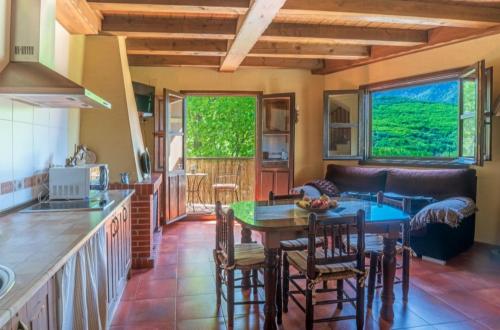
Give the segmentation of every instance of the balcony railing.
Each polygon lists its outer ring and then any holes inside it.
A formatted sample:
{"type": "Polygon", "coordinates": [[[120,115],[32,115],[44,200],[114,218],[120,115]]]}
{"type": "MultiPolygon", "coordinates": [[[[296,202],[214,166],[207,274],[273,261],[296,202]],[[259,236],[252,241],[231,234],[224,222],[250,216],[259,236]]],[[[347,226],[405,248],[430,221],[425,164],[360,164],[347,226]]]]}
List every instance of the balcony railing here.
{"type": "MultiPolygon", "coordinates": [[[[203,204],[214,204],[214,192],[212,186],[216,181],[216,177],[220,175],[235,175],[240,165],[240,176],[238,182],[230,182],[239,184],[239,192],[240,200],[253,200],[255,195],[255,158],[186,158],[186,168],[187,172],[206,173],[207,175],[203,180],[199,188],[200,196],[203,204]]],[[[219,193],[219,199],[224,203],[230,203],[234,200],[234,196],[230,193],[219,193]]],[[[200,203],[197,196],[192,194],[188,194],[188,205],[196,204],[200,203]]],[[[188,177],[188,185],[196,185],[195,180],[200,180],[201,178],[188,177]]],[[[228,181],[235,181],[230,177],[228,181]]],[[[190,190],[192,187],[188,187],[190,190]]]]}

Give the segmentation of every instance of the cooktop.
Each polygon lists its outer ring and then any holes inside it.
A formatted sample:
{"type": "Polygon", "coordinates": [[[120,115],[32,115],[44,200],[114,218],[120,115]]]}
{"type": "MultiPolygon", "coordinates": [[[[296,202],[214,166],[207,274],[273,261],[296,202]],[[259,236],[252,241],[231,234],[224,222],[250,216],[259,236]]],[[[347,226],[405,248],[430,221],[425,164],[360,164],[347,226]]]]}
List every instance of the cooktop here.
{"type": "Polygon", "coordinates": [[[20,211],[20,212],[24,213],[41,212],[52,212],[75,211],[100,211],[104,210],[113,204],[115,200],[99,199],[87,199],[85,200],[54,200],[43,202],[38,203],[20,211]]]}

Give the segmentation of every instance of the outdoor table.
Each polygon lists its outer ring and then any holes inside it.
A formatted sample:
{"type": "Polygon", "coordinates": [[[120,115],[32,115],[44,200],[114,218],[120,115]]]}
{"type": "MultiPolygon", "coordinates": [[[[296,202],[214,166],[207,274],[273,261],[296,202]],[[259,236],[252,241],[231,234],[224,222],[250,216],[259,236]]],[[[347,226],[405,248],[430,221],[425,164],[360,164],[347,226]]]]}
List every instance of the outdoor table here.
{"type": "Polygon", "coordinates": [[[200,193],[200,191],[202,184],[208,176],[208,174],[206,173],[187,173],[186,176],[187,176],[188,184],[187,190],[188,196],[188,201],[192,201],[193,213],[195,210],[195,203],[196,197],[201,204],[206,208],[206,206],[202,200],[200,193]]]}
{"type": "MultiPolygon", "coordinates": [[[[307,231],[309,212],[296,206],[294,202],[290,200],[276,205],[270,205],[266,202],[243,201],[234,203],[230,205],[234,212],[235,219],[242,227],[242,243],[252,242],[251,230],[260,231],[265,251],[265,268],[264,273],[265,299],[265,329],[277,329],[276,319],[277,263],[277,255],[280,245],[280,241],[293,239],[307,231]]],[[[326,217],[337,217],[355,215],[358,210],[362,209],[365,213],[365,232],[383,234],[384,238],[383,263],[383,281],[381,317],[385,320],[391,322],[394,316],[393,310],[394,298],[393,290],[396,268],[396,244],[401,234],[401,229],[403,225],[404,263],[409,263],[409,215],[397,208],[387,205],[374,202],[344,197],[339,199],[339,204],[337,208],[329,210],[325,213],[318,214],[319,219],[326,217]]],[[[407,297],[409,282],[408,273],[403,284],[404,297],[407,297]]],[[[227,212],[228,208],[223,211],[227,212]]]]}

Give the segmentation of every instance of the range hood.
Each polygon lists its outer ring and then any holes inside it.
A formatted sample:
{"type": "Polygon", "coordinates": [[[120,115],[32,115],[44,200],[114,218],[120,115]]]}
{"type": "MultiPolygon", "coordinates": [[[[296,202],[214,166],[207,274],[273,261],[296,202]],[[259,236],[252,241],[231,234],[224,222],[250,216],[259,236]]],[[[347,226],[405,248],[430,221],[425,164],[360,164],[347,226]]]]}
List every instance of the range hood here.
{"type": "Polygon", "coordinates": [[[110,103],[83,87],[53,70],[54,65],[55,21],[56,0],[17,0],[12,2],[11,29],[11,40],[10,61],[0,74],[0,96],[42,107],[60,108],[111,109],[110,103]]]}

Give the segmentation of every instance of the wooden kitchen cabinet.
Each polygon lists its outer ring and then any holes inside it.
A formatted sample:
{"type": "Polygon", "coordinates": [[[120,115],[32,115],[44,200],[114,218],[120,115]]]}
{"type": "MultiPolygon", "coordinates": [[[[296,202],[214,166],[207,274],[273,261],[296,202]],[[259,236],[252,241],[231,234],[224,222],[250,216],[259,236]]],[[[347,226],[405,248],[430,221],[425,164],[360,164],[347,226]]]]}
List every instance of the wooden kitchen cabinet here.
{"type": "Polygon", "coordinates": [[[110,322],[121,296],[126,285],[127,277],[128,279],[131,266],[131,226],[130,211],[131,203],[129,199],[122,207],[117,209],[107,221],[105,225],[106,239],[106,250],[108,269],[107,267],[108,290],[108,307],[110,322]]]}
{"type": "MultiPolygon", "coordinates": [[[[56,286],[56,281],[54,276],[46,283],[38,291],[28,302],[28,303],[19,310],[10,321],[11,330],[53,330],[57,329],[57,309],[56,286]]],[[[5,326],[2,330],[7,329],[5,326]]]]}

